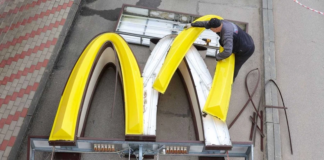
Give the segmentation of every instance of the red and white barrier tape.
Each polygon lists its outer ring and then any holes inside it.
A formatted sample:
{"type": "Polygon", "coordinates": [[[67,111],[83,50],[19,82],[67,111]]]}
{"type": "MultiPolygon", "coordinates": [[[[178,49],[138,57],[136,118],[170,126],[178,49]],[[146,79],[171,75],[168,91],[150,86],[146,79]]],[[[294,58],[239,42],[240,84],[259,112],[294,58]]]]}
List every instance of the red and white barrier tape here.
{"type": "Polygon", "coordinates": [[[316,10],[304,5],[297,0],[295,0],[293,1],[300,5],[310,10],[319,14],[324,15],[324,13],[316,10]]]}

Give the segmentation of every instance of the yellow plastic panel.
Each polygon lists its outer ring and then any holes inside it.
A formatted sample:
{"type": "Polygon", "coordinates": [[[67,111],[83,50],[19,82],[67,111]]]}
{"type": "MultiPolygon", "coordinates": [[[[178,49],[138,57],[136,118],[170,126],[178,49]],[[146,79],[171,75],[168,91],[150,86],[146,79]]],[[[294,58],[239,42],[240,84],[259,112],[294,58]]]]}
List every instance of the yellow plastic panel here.
{"type": "MultiPolygon", "coordinates": [[[[153,85],[153,88],[161,93],[164,93],[174,73],[178,67],[187,52],[191,46],[198,37],[205,29],[206,28],[199,28],[191,27],[191,28],[184,30],[175,38],[161,69],[153,85]]],[[[224,19],[222,17],[214,15],[208,15],[201,17],[195,21],[208,21],[212,18],[224,19]]]]}
{"type": "Polygon", "coordinates": [[[93,39],[83,52],[74,67],[69,78],[61,98],[54,122],[50,136],[49,141],[56,141],[60,140],[65,141],[74,141],[78,117],[80,107],[82,102],[83,94],[85,94],[85,88],[92,67],[93,67],[95,59],[102,46],[108,41],[112,43],[117,53],[122,72],[125,106],[125,124],[126,122],[125,130],[126,134],[143,134],[143,82],[137,62],[133,54],[128,45],[124,40],[124,39],[117,34],[113,33],[104,33],[93,39]]]}
{"type": "MultiPolygon", "coordinates": [[[[226,120],[231,94],[233,80],[234,70],[235,60],[235,56],[233,53],[231,56],[223,60],[217,62],[215,74],[213,80],[212,86],[203,110],[203,112],[207,113],[220,119],[225,122],[226,120]]],[[[223,49],[221,46],[220,50],[222,51],[223,49]]]]}

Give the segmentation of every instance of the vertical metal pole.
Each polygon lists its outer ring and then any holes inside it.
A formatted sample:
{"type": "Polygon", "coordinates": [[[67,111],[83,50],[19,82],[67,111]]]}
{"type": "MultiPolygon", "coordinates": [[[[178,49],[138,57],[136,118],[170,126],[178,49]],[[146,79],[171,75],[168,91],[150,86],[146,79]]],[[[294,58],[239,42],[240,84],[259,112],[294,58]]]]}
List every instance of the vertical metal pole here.
{"type": "Polygon", "coordinates": [[[33,149],[31,149],[30,152],[31,152],[30,155],[30,160],[34,160],[34,154],[35,150],[33,149]]]}
{"type": "Polygon", "coordinates": [[[35,150],[33,149],[32,148],[30,156],[31,158],[29,159],[34,160],[35,158],[35,150]]]}
{"type": "Polygon", "coordinates": [[[245,160],[253,160],[253,144],[251,144],[248,148],[245,154],[245,160]]]}
{"type": "MultiPolygon", "coordinates": [[[[250,152],[251,152],[251,148],[249,146],[245,154],[245,160],[249,160],[250,152]]],[[[253,125],[252,124],[252,126],[253,126],[253,125]]]]}
{"type": "MultiPolygon", "coordinates": [[[[263,124],[264,126],[263,121],[263,111],[260,111],[261,116],[260,120],[261,118],[261,129],[262,135],[264,133],[263,130],[263,124]]],[[[260,135],[261,139],[260,137],[261,143],[261,150],[263,153],[263,137],[261,136],[260,135]]]]}
{"type": "Polygon", "coordinates": [[[29,148],[29,160],[34,160],[34,148],[32,144],[34,142],[30,140],[31,141],[29,145],[30,145],[29,148]]]}
{"type": "Polygon", "coordinates": [[[250,156],[249,154],[249,160],[253,160],[254,159],[253,155],[254,155],[253,151],[254,153],[253,143],[251,146],[250,156]]]}
{"type": "Polygon", "coordinates": [[[54,153],[55,146],[53,146],[52,151],[51,160],[53,160],[54,156],[55,151],[54,153]]]}
{"type": "Polygon", "coordinates": [[[143,160],[142,149],[142,145],[139,145],[139,160],[143,160]]]}
{"type": "Polygon", "coordinates": [[[128,159],[130,160],[131,150],[130,145],[129,147],[129,152],[128,159]]]}
{"type": "Polygon", "coordinates": [[[253,121],[255,120],[256,114],[257,113],[253,112],[253,119],[251,125],[252,123],[251,127],[250,136],[250,141],[251,141],[253,137],[252,136],[253,132],[254,122],[253,121]]]}

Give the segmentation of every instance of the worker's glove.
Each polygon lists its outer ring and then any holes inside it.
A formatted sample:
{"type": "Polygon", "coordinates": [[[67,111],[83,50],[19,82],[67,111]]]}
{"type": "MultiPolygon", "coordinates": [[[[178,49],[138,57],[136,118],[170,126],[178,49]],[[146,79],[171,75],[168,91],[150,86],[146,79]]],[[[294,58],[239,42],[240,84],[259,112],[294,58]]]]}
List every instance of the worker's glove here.
{"type": "Polygon", "coordinates": [[[218,57],[218,56],[216,51],[215,56],[216,61],[218,61],[222,60],[222,59],[218,57]]]}
{"type": "Polygon", "coordinates": [[[191,28],[191,26],[192,28],[191,23],[189,23],[185,25],[184,28],[185,29],[191,28]]]}

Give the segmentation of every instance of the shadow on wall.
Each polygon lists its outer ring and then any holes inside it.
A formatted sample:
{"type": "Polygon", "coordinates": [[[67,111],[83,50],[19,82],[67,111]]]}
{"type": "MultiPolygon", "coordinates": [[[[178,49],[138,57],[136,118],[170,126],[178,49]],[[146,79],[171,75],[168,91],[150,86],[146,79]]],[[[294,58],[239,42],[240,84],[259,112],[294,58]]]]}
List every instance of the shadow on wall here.
{"type": "MultiPolygon", "coordinates": [[[[114,21],[118,20],[119,15],[121,10],[121,8],[118,8],[110,10],[98,10],[87,7],[87,5],[96,1],[98,0],[87,0],[84,2],[86,2],[84,6],[81,9],[80,15],[83,16],[90,16],[97,15],[107,20],[114,21]]],[[[160,5],[162,0],[140,0],[135,4],[138,6],[142,6],[152,8],[156,8],[160,5]]]]}

